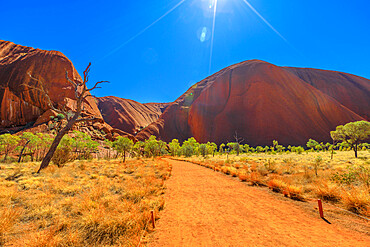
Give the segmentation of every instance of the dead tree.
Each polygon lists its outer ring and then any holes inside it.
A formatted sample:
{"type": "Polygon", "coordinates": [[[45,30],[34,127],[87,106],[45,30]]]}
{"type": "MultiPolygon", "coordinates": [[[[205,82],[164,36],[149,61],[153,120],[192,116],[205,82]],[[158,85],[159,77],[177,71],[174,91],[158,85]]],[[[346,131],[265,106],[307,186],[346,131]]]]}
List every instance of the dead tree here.
{"type": "Polygon", "coordinates": [[[237,145],[236,152],[237,150],[237,156],[239,156],[240,150],[240,146],[241,144],[244,140],[244,138],[238,137],[238,134],[236,130],[235,132],[235,136],[234,134],[235,141],[235,145],[237,145]]]}
{"type": "MultiPolygon", "coordinates": [[[[102,88],[97,85],[108,81],[100,81],[96,83],[92,88],[88,89],[86,85],[89,79],[89,75],[91,63],[89,64],[83,73],[84,74],[84,78],[82,82],[72,80],[68,77],[68,73],[66,70],[66,79],[74,88],[75,95],[77,103],[76,111],[72,112],[67,112],[65,108],[61,110],[54,107],[49,97],[43,88],[42,89],[48,102],[50,108],[59,113],[63,114],[67,120],[67,124],[58,132],[51,145],[47,153],[43,159],[41,164],[37,172],[38,173],[43,169],[45,169],[49,164],[58,146],[64,135],[68,133],[72,128],[74,124],[78,122],[89,121],[95,120],[97,118],[86,118],[80,117],[82,111],[84,107],[84,102],[88,97],[92,97],[90,91],[99,88],[102,88]]],[[[39,82],[39,80],[33,77],[29,74],[31,78],[39,82]]],[[[33,88],[39,90],[39,88],[33,88]]]]}

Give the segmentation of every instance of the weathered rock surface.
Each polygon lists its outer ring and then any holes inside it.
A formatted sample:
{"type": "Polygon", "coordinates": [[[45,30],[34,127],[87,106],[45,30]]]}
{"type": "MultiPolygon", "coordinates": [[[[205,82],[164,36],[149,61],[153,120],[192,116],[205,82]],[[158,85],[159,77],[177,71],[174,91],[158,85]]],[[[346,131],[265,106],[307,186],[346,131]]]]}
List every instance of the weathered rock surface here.
{"type": "MultiPolygon", "coordinates": [[[[75,69],[71,61],[61,53],[56,51],[46,51],[22,46],[6,41],[0,41],[0,96],[1,108],[0,115],[1,119],[0,124],[2,128],[25,125],[30,122],[34,122],[49,109],[47,96],[57,109],[66,106],[73,109],[75,100],[74,91],[64,76],[67,70],[70,78],[81,82],[81,78],[75,69]],[[29,75],[30,75],[38,80],[32,79],[29,75]]],[[[94,100],[89,96],[85,103],[85,110],[84,114],[103,119],[94,100]]]]}
{"type": "Polygon", "coordinates": [[[274,139],[285,145],[304,145],[309,138],[325,142],[331,140],[329,132],[338,125],[353,121],[369,119],[370,80],[351,75],[338,72],[309,69],[283,68],[269,63],[257,60],[251,60],[228,67],[194,85],[184,94],[168,107],[158,120],[139,133],[136,138],[142,140],[154,135],[165,141],[170,141],[175,138],[181,141],[193,136],[200,142],[214,141],[218,144],[233,141],[236,133],[251,145],[271,145],[274,139]]]}
{"type": "MultiPolygon", "coordinates": [[[[24,130],[31,131],[48,130],[47,124],[50,120],[50,116],[55,116],[56,112],[52,111],[49,102],[52,102],[53,106],[58,109],[75,110],[76,106],[75,92],[71,85],[67,80],[65,76],[66,71],[68,71],[69,78],[81,82],[82,80],[80,76],[69,59],[61,53],[57,51],[46,51],[18,45],[11,42],[0,40],[0,133],[8,132],[13,133],[24,130]],[[34,129],[28,129],[33,125],[34,129]]],[[[110,133],[115,130],[105,122],[102,117],[94,98],[88,96],[84,103],[84,110],[81,115],[95,118],[96,120],[86,124],[77,124],[74,129],[85,130],[89,129],[93,137],[100,138],[104,136],[111,139],[116,132],[110,133]],[[89,125],[89,128],[81,127],[89,125]]],[[[134,138],[128,134],[121,131],[120,134],[128,135],[134,138]]]]}
{"type": "Polygon", "coordinates": [[[110,96],[107,97],[97,98],[99,108],[105,121],[111,126],[113,127],[134,135],[139,131],[158,119],[163,112],[169,104],[167,103],[150,103],[142,104],[138,102],[132,100],[126,99],[110,96]]]}

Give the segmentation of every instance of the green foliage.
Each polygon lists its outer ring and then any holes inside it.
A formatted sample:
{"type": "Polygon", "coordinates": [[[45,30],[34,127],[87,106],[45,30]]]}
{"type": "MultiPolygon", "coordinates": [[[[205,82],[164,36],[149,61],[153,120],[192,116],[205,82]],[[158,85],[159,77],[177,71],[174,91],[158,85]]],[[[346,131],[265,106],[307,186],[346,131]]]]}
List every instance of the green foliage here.
{"type": "Polygon", "coordinates": [[[246,153],[249,153],[251,151],[251,147],[247,144],[244,144],[243,149],[246,153]]]}
{"type": "Polygon", "coordinates": [[[206,147],[207,145],[207,152],[208,154],[212,154],[214,157],[214,155],[217,150],[217,144],[216,144],[212,142],[207,142],[206,147]]]}
{"type": "Polygon", "coordinates": [[[170,152],[172,156],[177,156],[179,154],[180,146],[178,139],[173,139],[169,144],[169,146],[170,152]]]}
{"type": "Polygon", "coordinates": [[[165,150],[166,143],[160,140],[158,140],[157,141],[156,136],[151,136],[149,139],[145,140],[144,145],[144,152],[147,157],[155,157],[160,155],[167,152],[165,150]]]}
{"type": "Polygon", "coordinates": [[[190,156],[198,154],[199,148],[199,144],[194,137],[192,137],[185,141],[184,142],[181,148],[181,150],[182,154],[186,157],[192,157],[190,156]]]}
{"type": "Polygon", "coordinates": [[[20,137],[19,137],[15,135],[7,134],[2,134],[4,135],[0,135],[0,152],[5,154],[4,157],[3,161],[5,162],[10,152],[14,150],[17,146],[17,145],[20,141],[20,137]]]}
{"type": "Polygon", "coordinates": [[[274,140],[273,141],[273,147],[270,149],[273,151],[275,151],[279,153],[283,152],[285,149],[286,148],[282,145],[279,145],[278,141],[274,140]]]}
{"type": "Polygon", "coordinates": [[[232,151],[232,153],[236,153],[238,156],[239,154],[242,150],[242,148],[240,144],[236,142],[231,142],[226,145],[228,146],[230,151],[232,151]]]}
{"type": "Polygon", "coordinates": [[[113,147],[117,152],[117,153],[122,155],[123,159],[123,162],[125,162],[126,158],[126,154],[131,152],[132,149],[134,144],[132,140],[131,141],[128,137],[124,137],[120,136],[113,142],[113,147]]]}
{"type": "Polygon", "coordinates": [[[309,139],[309,140],[306,145],[309,149],[313,150],[319,146],[319,143],[316,141],[312,139],[309,139]]]}
{"type": "Polygon", "coordinates": [[[200,154],[204,157],[206,157],[206,156],[208,153],[207,149],[207,145],[205,144],[200,144],[199,146],[199,150],[200,154]]]}
{"type": "Polygon", "coordinates": [[[96,152],[99,145],[100,144],[96,142],[91,139],[91,136],[83,132],[77,131],[73,131],[73,140],[71,144],[75,153],[78,154],[77,157],[79,159],[91,159],[91,153],[96,152]]]}
{"type": "Polygon", "coordinates": [[[347,144],[353,149],[355,153],[355,157],[357,158],[358,145],[364,142],[369,139],[370,135],[370,123],[366,121],[359,121],[355,122],[351,122],[344,125],[345,126],[341,125],[337,126],[335,131],[331,131],[330,133],[332,138],[334,142],[338,142],[341,141],[347,144]]]}
{"type": "Polygon", "coordinates": [[[137,158],[138,157],[144,156],[145,151],[144,153],[144,151],[145,143],[141,141],[139,141],[135,143],[133,147],[133,151],[135,152],[137,158]]]}
{"type": "Polygon", "coordinates": [[[56,119],[57,117],[60,121],[61,120],[65,118],[65,115],[60,113],[58,115],[57,113],[56,119]]]}
{"type": "Polygon", "coordinates": [[[370,167],[366,167],[362,165],[358,166],[348,166],[346,172],[339,173],[339,172],[335,173],[331,178],[331,180],[340,184],[346,184],[348,185],[356,183],[356,182],[361,183],[369,187],[370,187],[370,167]]]}
{"type": "Polygon", "coordinates": [[[321,156],[317,156],[315,159],[314,164],[314,170],[317,177],[318,175],[318,170],[320,167],[322,162],[322,158],[321,156]]]}

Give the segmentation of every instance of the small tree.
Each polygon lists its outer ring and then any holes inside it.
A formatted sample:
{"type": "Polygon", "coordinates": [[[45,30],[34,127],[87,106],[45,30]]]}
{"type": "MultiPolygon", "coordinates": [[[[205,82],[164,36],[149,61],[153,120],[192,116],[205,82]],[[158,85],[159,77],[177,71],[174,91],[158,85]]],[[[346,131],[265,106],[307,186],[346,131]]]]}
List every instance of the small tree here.
{"type": "Polygon", "coordinates": [[[185,141],[184,140],[183,146],[182,144],[181,150],[184,156],[189,157],[197,153],[199,149],[199,144],[194,137],[192,137],[185,141]]]}
{"type": "Polygon", "coordinates": [[[208,154],[212,154],[213,158],[215,154],[215,153],[217,150],[217,144],[216,144],[213,142],[207,142],[207,150],[208,154]]]}
{"type": "Polygon", "coordinates": [[[169,144],[169,146],[170,152],[172,156],[176,156],[177,155],[180,148],[180,145],[178,139],[173,139],[169,144]]]}
{"type": "Polygon", "coordinates": [[[130,152],[132,149],[134,144],[133,141],[126,137],[125,137],[119,136],[116,141],[113,142],[113,147],[117,152],[123,156],[123,162],[125,162],[126,158],[126,154],[130,152]]]}
{"type": "Polygon", "coordinates": [[[309,139],[309,140],[306,145],[309,149],[313,150],[319,146],[319,143],[316,141],[312,139],[309,139]]]}
{"type": "Polygon", "coordinates": [[[158,155],[159,153],[160,148],[157,138],[156,140],[156,136],[152,135],[149,139],[145,140],[144,145],[144,150],[147,157],[154,157],[158,155]]]}
{"type": "Polygon", "coordinates": [[[358,145],[364,142],[369,139],[370,135],[370,122],[366,121],[358,121],[356,122],[351,122],[344,125],[345,126],[341,125],[337,126],[335,131],[331,131],[330,133],[333,140],[333,142],[337,142],[341,141],[347,144],[354,150],[356,159],[358,156],[358,145]]]}
{"type": "Polygon", "coordinates": [[[321,166],[322,161],[322,157],[321,156],[317,156],[315,159],[314,166],[315,175],[318,176],[318,170],[321,166]]]}
{"type": "Polygon", "coordinates": [[[4,135],[0,135],[0,152],[4,152],[5,155],[4,156],[3,162],[5,162],[7,158],[11,151],[13,151],[17,146],[20,140],[20,137],[14,135],[8,134],[2,134],[4,135]]]}
{"type": "Polygon", "coordinates": [[[145,148],[145,143],[141,141],[138,141],[134,144],[133,149],[136,155],[136,157],[144,156],[145,151],[144,146],[145,148]]]}
{"type": "Polygon", "coordinates": [[[208,153],[207,150],[207,145],[203,143],[199,145],[199,151],[201,155],[205,158],[208,153]]]}

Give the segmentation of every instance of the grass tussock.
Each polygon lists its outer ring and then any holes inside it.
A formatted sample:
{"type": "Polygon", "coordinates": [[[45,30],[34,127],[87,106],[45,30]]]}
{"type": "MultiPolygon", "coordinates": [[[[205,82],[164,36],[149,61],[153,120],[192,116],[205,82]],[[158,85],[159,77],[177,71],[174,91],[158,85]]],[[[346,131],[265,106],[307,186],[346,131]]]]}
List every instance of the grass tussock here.
{"type": "Polygon", "coordinates": [[[39,174],[33,174],[39,164],[35,163],[22,164],[22,166],[11,164],[5,166],[0,177],[0,245],[29,246],[136,246],[140,239],[141,235],[150,230],[147,225],[151,210],[158,212],[164,208],[164,181],[170,176],[171,170],[169,163],[161,159],[148,160],[130,160],[124,164],[119,161],[76,161],[72,163],[68,163],[62,168],[51,166],[39,174]]]}

